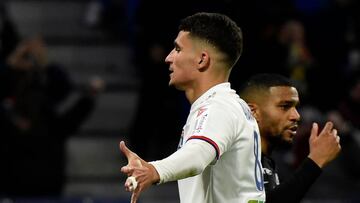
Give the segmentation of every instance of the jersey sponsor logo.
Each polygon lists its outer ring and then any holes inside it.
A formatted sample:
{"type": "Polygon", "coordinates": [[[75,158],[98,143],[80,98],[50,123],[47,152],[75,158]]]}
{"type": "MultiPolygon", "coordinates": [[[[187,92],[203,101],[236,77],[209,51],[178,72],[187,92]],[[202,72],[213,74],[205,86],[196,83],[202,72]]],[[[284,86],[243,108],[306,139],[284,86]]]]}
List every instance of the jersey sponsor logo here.
{"type": "Polygon", "coordinates": [[[203,111],[201,117],[200,117],[196,120],[195,127],[194,131],[193,131],[192,135],[202,135],[203,133],[204,127],[208,118],[208,112],[206,108],[205,111],[203,111]]]}
{"type": "Polygon", "coordinates": [[[276,185],[280,185],[280,183],[279,178],[277,173],[275,173],[275,181],[276,185]]]}
{"type": "Polygon", "coordinates": [[[267,168],[263,168],[263,173],[266,175],[272,175],[273,174],[271,170],[267,168]]]}
{"type": "Polygon", "coordinates": [[[264,177],[264,184],[267,189],[272,189],[276,187],[276,186],[280,184],[278,176],[276,172],[271,170],[272,169],[264,168],[263,167],[264,177]]]}
{"type": "Polygon", "coordinates": [[[198,117],[204,112],[208,109],[204,107],[200,107],[199,111],[198,109],[197,117],[198,117]]]}

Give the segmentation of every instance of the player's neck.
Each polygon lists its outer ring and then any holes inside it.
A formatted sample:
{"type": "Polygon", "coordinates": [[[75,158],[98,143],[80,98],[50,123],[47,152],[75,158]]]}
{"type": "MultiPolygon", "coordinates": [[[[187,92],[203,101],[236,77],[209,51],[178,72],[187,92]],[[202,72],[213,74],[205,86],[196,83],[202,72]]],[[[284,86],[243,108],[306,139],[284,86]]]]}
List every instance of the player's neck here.
{"type": "Polygon", "coordinates": [[[270,156],[272,152],[273,148],[269,142],[266,138],[263,137],[265,136],[261,136],[261,146],[262,154],[264,154],[268,156],[270,156]]]}
{"type": "Polygon", "coordinates": [[[213,87],[217,85],[229,81],[221,80],[213,80],[211,81],[203,81],[195,82],[192,87],[185,90],[186,97],[190,103],[191,104],[192,104],[202,95],[206,92],[213,87]]]}

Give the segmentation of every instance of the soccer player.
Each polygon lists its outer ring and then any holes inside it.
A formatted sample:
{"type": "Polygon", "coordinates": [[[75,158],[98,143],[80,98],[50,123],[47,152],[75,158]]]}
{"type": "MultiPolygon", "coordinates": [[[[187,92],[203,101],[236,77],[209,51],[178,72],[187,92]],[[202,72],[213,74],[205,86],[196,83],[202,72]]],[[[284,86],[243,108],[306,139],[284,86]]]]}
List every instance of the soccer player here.
{"type": "Polygon", "coordinates": [[[132,203],[136,202],[141,192],[153,184],[160,184],[172,181],[178,180],[180,203],[234,203],[265,202],[261,161],[261,147],[258,125],[246,103],[239,97],[228,82],[231,70],[240,57],[242,50],[242,31],[228,16],[216,13],[205,13],[201,12],[184,18],[179,27],[179,32],[174,43],[174,48],[164,60],[169,65],[170,77],[169,84],[184,92],[192,106],[181,136],[178,150],[166,158],[152,162],[146,162],[127,148],[124,142],[120,142],[120,149],[128,160],[128,164],[120,170],[129,177],[125,183],[125,189],[132,192],[132,203]]]}
{"type": "Polygon", "coordinates": [[[313,123],[309,140],[310,152],[307,157],[290,179],[283,181],[279,181],[276,164],[271,157],[272,150],[283,143],[291,143],[296,133],[300,116],[297,110],[299,99],[298,91],[289,79],[281,75],[264,73],[256,75],[249,79],[244,85],[240,91],[240,95],[248,104],[259,125],[262,145],[262,165],[264,169],[264,180],[266,195],[266,203],[278,202],[288,202],[295,203],[300,201],[321,173],[322,169],[331,161],[336,158],[341,148],[337,131],[333,126],[333,122],[327,122],[319,134],[319,127],[317,123],[313,123]]]}

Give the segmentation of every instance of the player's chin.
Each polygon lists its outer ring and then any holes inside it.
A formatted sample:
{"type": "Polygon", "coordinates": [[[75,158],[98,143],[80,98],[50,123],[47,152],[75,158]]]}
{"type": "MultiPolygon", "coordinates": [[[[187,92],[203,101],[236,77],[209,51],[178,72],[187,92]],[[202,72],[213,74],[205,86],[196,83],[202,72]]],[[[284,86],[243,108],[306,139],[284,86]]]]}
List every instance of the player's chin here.
{"type": "Polygon", "coordinates": [[[175,78],[173,74],[171,74],[169,80],[169,86],[175,86],[175,88],[178,84],[178,79],[177,81],[176,76],[175,78]]]}
{"type": "Polygon", "coordinates": [[[182,85],[173,81],[170,81],[169,84],[169,86],[172,86],[176,88],[177,90],[184,91],[185,89],[184,85],[182,85]]]}
{"type": "Polygon", "coordinates": [[[292,138],[285,136],[283,136],[279,143],[279,146],[281,146],[285,148],[290,148],[292,146],[293,140],[292,138]]]}
{"type": "Polygon", "coordinates": [[[286,143],[292,144],[293,142],[294,136],[295,138],[296,133],[288,132],[287,131],[283,137],[283,141],[288,142],[286,143]]]}
{"type": "Polygon", "coordinates": [[[168,85],[171,86],[176,87],[174,88],[178,88],[175,86],[177,86],[175,81],[174,80],[170,78],[168,85]]]}
{"type": "Polygon", "coordinates": [[[293,142],[293,138],[291,137],[288,138],[284,141],[288,143],[288,144],[292,144],[293,142]]]}

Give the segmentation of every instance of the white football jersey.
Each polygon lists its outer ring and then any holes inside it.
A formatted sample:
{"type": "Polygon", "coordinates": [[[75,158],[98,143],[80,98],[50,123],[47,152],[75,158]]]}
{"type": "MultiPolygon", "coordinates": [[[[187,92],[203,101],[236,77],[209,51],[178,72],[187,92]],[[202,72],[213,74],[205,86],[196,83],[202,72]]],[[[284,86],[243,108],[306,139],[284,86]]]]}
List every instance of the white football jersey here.
{"type": "Polygon", "coordinates": [[[202,141],[209,143],[216,151],[216,156],[213,161],[201,174],[188,178],[183,179],[178,181],[180,199],[182,203],[234,203],[265,202],[265,195],[261,162],[261,147],[259,130],[256,120],[254,119],[248,106],[231,88],[229,83],[222,83],[212,88],[205,93],[193,103],[179,143],[179,148],[185,145],[189,142],[202,141]]]}

